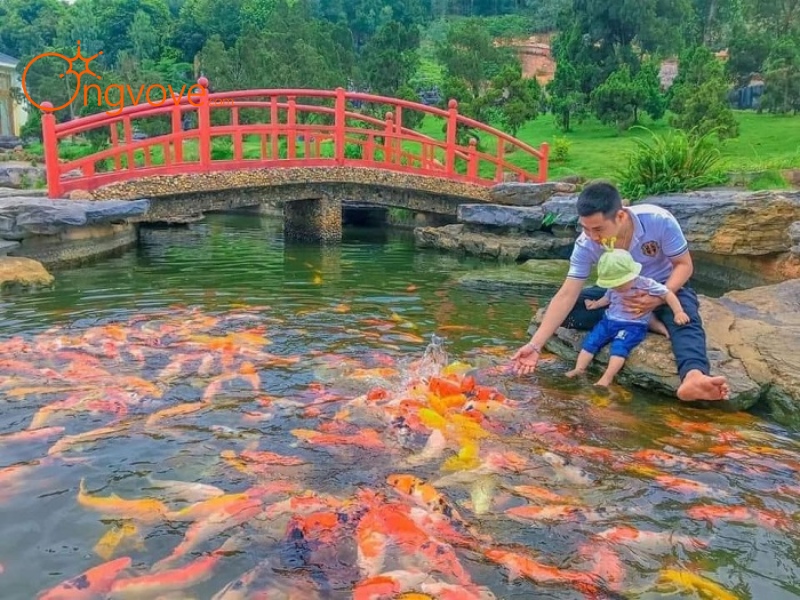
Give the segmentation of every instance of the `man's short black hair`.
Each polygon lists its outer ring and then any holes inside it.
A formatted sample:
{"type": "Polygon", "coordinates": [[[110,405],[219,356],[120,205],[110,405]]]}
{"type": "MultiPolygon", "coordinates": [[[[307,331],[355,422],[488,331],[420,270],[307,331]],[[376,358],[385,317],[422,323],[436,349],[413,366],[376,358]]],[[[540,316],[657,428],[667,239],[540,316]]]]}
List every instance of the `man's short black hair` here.
{"type": "Polygon", "coordinates": [[[579,216],[583,217],[587,217],[597,213],[602,213],[605,219],[613,219],[618,211],[622,209],[622,201],[621,196],[617,188],[612,184],[606,181],[597,181],[589,184],[585,187],[579,196],[577,203],[577,211],[579,216]]]}

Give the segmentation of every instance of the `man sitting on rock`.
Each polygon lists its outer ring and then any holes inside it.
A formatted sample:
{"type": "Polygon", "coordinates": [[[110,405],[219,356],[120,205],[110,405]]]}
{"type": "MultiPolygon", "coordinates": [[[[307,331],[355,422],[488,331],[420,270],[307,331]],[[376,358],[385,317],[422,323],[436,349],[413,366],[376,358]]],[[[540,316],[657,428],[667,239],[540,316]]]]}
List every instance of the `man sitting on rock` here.
{"type": "Polygon", "coordinates": [[[566,280],[548,305],[541,324],[530,341],[517,351],[511,358],[515,372],[521,375],[532,373],[537,365],[542,348],[559,326],[589,331],[602,319],[604,311],[586,309],[585,300],[599,300],[607,291],[598,287],[583,288],[592,268],[605,251],[600,240],[615,238],[615,247],[628,250],[636,261],[642,264],[641,275],[656,280],[675,293],[690,319],[689,323],[681,326],[675,323],[674,316],[662,298],[643,292],[626,301],[628,310],[635,314],[643,314],[652,310],[661,322],[667,327],[681,382],[676,394],[682,401],[725,400],[730,395],[726,378],[719,376],[712,377],[706,351],[706,337],[698,311],[699,306],[696,293],[686,285],[693,272],[693,265],[687,242],[677,221],[670,212],[655,205],[641,204],[623,209],[620,193],[612,184],[600,181],[587,185],[578,198],[577,211],[583,231],[575,243],[566,280]]]}

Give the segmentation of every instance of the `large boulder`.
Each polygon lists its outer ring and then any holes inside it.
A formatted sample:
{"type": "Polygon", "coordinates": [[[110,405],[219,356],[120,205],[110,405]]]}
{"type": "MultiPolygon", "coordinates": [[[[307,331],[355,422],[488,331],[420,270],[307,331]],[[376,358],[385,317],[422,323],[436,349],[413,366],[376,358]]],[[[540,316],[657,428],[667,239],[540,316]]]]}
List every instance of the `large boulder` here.
{"type": "Polygon", "coordinates": [[[0,238],[10,240],[20,240],[32,235],[56,235],[71,227],[81,226],[120,221],[146,213],[149,207],[149,200],[124,201],[120,200],[98,201],[87,201],[83,202],[60,199],[20,196],[7,196],[0,199],[0,238]]]}
{"type": "Polygon", "coordinates": [[[506,236],[488,232],[476,231],[466,224],[454,224],[441,227],[423,227],[414,229],[415,240],[418,247],[425,248],[433,248],[486,258],[514,261],[532,259],[564,259],[569,258],[574,241],[570,238],[565,238],[546,233],[538,232],[523,236],[506,236]]]}
{"type": "Polygon", "coordinates": [[[492,201],[502,204],[517,206],[537,206],[558,194],[570,194],[576,191],[576,185],[568,182],[558,182],[532,183],[508,182],[497,184],[490,189],[490,196],[492,201]]]}
{"type": "Polygon", "coordinates": [[[551,295],[563,282],[569,268],[569,260],[529,260],[520,265],[507,265],[499,267],[478,269],[465,273],[458,277],[458,283],[468,288],[491,292],[496,291],[512,290],[521,294],[538,296],[549,293],[551,295]]]}
{"type": "Polygon", "coordinates": [[[31,286],[46,286],[52,284],[54,280],[53,276],[47,271],[41,263],[26,257],[12,257],[4,256],[0,258],[0,288],[17,285],[26,287],[31,286]]]}
{"type": "Polygon", "coordinates": [[[541,223],[545,213],[540,207],[520,207],[478,203],[479,204],[460,204],[457,209],[457,218],[459,222],[473,224],[497,227],[511,227],[531,231],[541,229],[541,223]]]}
{"type": "MultiPolygon", "coordinates": [[[[726,375],[732,388],[731,400],[720,404],[737,409],[747,409],[762,401],[770,408],[775,418],[785,424],[800,428],[800,278],[777,284],[728,293],[717,300],[700,296],[700,311],[707,333],[707,345],[712,373],[726,375]]],[[[620,383],[634,385],[674,395],[679,383],[676,367],[669,342],[664,337],[651,333],[641,345],[634,350],[619,375],[620,383]]],[[[585,333],[560,327],[545,347],[573,364],[585,333]]],[[[607,347],[595,359],[599,364],[607,365],[608,351],[607,347]]],[[[541,321],[543,309],[534,318],[530,332],[535,331],[541,321]]]]}
{"type": "Polygon", "coordinates": [[[679,222],[692,250],[714,254],[756,256],[787,252],[792,245],[789,229],[793,222],[800,221],[800,192],[771,191],[755,192],[722,191],[704,191],[645,198],[640,202],[655,204],[669,210],[679,222]]]}

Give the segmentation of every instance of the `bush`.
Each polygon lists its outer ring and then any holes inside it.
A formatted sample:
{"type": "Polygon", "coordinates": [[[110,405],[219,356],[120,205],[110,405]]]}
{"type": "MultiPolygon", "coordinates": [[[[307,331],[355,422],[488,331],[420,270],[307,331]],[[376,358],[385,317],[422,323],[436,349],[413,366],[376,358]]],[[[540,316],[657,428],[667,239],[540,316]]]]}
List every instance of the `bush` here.
{"type": "Polygon", "coordinates": [[[551,157],[554,162],[565,162],[568,158],[569,153],[572,143],[567,138],[557,136],[553,138],[553,142],[551,148],[551,157]]]}
{"type": "Polygon", "coordinates": [[[631,153],[627,166],[618,172],[617,177],[622,195],[633,202],[649,195],[690,191],[724,183],[727,178],[720,166],[720,152],[712,137],[717,133],[715,129],[702,135],[676,130],[664,136],[659,136],[647,130],[652,136],[652,141],[636,140],[637,148],[631,153]]]}

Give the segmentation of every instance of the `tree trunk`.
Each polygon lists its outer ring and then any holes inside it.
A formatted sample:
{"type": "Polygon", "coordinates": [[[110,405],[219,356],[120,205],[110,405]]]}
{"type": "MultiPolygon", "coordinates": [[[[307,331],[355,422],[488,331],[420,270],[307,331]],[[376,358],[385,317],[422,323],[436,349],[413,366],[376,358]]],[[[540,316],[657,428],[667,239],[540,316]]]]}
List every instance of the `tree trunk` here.
{"type": "Polygon", "coordinates": [[[718,0],[710,0],[708,12],[704,29],[703,44],[707,46],[711,43],[711,33],[713,29],[713,24],[716,19],[716,15],[718,8],[718,0]]]}

